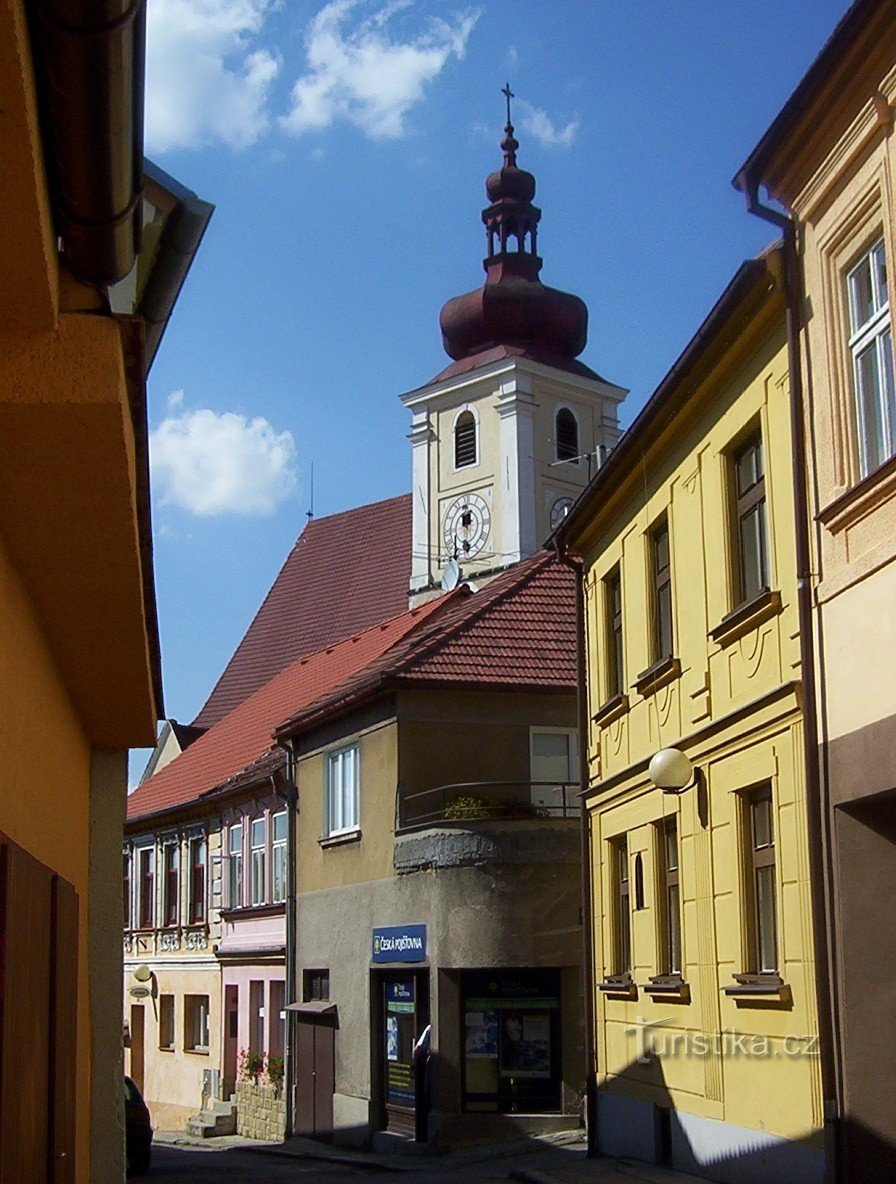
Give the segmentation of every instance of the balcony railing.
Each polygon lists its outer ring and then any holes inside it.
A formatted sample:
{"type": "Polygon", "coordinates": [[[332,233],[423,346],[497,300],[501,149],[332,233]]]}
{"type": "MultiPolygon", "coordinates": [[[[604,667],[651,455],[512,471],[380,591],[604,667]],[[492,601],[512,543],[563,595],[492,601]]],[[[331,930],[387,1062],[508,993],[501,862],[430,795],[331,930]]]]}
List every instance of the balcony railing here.
{"type": "Polygon", "coordinates": [[[439,824],[485,820],[562,819],[577,817],[579,812],[578,793],[580,788],[577,782],[483,781],[447,784],[407,795],[398,792],[398,831],[411,831],[439,824]]]}

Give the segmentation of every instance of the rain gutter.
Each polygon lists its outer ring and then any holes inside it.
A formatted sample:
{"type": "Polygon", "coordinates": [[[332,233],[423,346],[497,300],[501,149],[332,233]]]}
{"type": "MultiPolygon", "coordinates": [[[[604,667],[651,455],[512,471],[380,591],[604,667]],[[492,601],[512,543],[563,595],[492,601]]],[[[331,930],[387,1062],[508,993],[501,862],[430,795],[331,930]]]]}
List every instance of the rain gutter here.
{"type": "Polygon", "coordinates": [[[28,8],[53,212],[67,265],[76,278],[102,288],[122,279],[134,265],[142,237],[143,131],[145,58],[145,0],[41,0],[28,8]]]}

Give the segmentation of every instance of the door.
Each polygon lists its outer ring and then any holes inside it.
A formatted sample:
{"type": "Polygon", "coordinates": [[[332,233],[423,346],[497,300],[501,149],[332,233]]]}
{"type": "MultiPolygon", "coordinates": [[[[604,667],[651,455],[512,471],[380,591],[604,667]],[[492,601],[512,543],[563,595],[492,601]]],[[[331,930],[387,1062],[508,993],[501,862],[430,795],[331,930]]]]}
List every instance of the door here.
{"type": "Polygon", "coordinates": [[[130,1075],[141,1094],[144,1092],[144,1062],[145,1010],[143,1004],[132,1004],[130,1015],[130,1038],[131,1042],[130,1075]]]}
{"type": "Polygon", "coordinates": [[[225,989],[224,1012],[223,1086],[222,1097],[227,1099],[234,1093],[237,1071],[239,998],[239,989],[237,985],[227,985],[225,989]]]}
{"type": "Polygon", "coordinates": [[[417,1040],[428,1021],[428,977],[426,973],[409,971],[386,974],[382,980],[382,1021],[380,1029],[379,1063],[382,1067],[382,1096],[385,1102],[386,1130],[412,1138],[417,1137],[414,1049],[417,1040]]]}
{"type": "Polygon", "coordinates": [[[333,1096],[335,1088],[335,1015],[327,1013],[318,1015],[301,1013],[297,1014],[296,1033],[296,1111],[295,1134],[327,1141],[333,1138],[333,1096]]]}

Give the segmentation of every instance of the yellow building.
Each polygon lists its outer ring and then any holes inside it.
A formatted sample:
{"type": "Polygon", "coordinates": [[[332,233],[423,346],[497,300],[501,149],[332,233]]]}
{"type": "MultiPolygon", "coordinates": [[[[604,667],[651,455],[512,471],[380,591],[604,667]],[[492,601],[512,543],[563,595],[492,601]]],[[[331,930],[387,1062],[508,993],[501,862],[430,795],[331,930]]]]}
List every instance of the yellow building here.
{"type": "Polygon", "coordinates": [[[725,1181],[821,1181],[824,1172],[823,1121],[811,919],[796,595],[789,393],[781,251],[775,248],[742,265],[703,325],[556,533],[559,547],[583,556],[588,718],[586,806],[590,855],[592,1006],[597,1149],[663,1163],[725,1181]]]}
{"type": "Polygon", "coordinates": [[[0,931],[0,1179],[30,1184],[121,1180],[125,1176],[120,997],[120,849],[129,746],[151,745],[161,702],[148,514],[143,332],[140,320],[110,314],[105,290],[132,269],[140,236],[142,25],[140,4],[99,30],[91,6],[44,6],[30,25],[21,0],[0,3],[0,206],[5,230],[0,237],[0,612],[0,717],[4,722],[0,754],[0,931]]]}

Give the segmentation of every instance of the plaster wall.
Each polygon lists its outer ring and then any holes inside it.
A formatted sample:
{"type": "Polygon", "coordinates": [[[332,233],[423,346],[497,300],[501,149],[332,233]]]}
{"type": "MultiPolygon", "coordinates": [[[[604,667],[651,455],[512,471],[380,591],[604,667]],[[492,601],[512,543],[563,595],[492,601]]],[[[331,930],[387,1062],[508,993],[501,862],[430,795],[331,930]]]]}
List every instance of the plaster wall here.
{"type": "MultiPolygon", "coordinates": [[[[222,967],[222,1001],[226,996],[226,986],[236,986],[238,990],[238,1023],[237,1046],[238,1053],[252,1046],[250,1031],[250,983],[257,982],[263,983],[263,1005],[264,1009],[262,1049],[257,1051],[269,1052],[271,1047],[271,1034],[274,1017],[271,1010],[271,982],[285,982],[285,970],[283,961],[279,963],[246,965],[226,964],[222,967]]],[[[225,1021],[222,1013],[222,1023],[225,1021]]]]}

